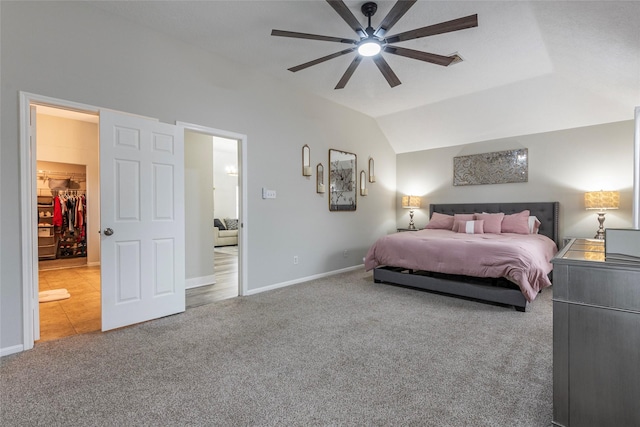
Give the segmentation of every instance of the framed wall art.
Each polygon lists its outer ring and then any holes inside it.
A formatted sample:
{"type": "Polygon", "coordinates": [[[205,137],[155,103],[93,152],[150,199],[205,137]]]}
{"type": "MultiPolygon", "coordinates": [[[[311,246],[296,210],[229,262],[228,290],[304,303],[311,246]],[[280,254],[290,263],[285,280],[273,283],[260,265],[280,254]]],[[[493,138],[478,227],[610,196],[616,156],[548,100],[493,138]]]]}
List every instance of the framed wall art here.
{"type": "Polygon", "coordinates": [[[329,211],[356,211],[357,186],[356,183],[357,178],[356,165],[357,167],[356,154],[337,150],[329,149],[329,185],[330,189],[329,200],[329,211]]]}
{"type": "Polygon", "coordinates": [[[517,183],[528,182],[528,148],[510,150],[465,156],[454,157],[453,162],[453,185],[456,186],[490,184],[517,183]]]}

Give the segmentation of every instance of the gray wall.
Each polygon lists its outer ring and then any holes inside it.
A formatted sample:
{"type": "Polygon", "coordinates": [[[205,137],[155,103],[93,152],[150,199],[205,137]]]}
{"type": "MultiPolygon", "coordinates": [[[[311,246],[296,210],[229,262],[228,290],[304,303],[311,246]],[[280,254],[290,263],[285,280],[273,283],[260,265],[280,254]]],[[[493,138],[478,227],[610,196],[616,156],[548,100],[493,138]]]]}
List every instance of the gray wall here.
{"type": "MultiPolygon", "coordinates": [[[[544,201],[560,201],[560,237],[593,237],[598,227],[596,212],[584,210],[584,191],[619,190],[621,194],[621,209],[607,211],[605,226],[612,228],[626,228],[632,226],[632,208],[634,137],[634,121],[615,123],[480,142],[472,144],[401,154],[397,156],[397,171],[398,199],[405,193],[423,196],[423,208],[415,212],[416,226],[423,227],[428,221],[428,204],[434,203],[499,202],[544,201]],[[527,147],[529,156],[529,175],[527,183],[489,185],[453,186],[453,157],[457,156],[506,150],[527,147]]],[[[397,216],[399,226],[406,226],[409,220],[407,211],[401,208],[398,200],[397,216]]]]}
{"type": "Polygon", "coordinates": [[[395,192],[396,184],[395,155],[373,119],[319,98],[289,91],[280,84],[161,34],[141,27],[80,2],[1,2],[0,7],[1,73],[1,198],[12,202],[0,204],[1,261],[0,286],[0,350],[22,345],[22,298],[19,173],[19,135],[18,92],[23,91],[156,118],[173,124],[176,120],[247,135],[247,193],[248,270],[247,287],[254,290],[361,264],[366,251],[376,237],[395,229],[395,192]],[[328,148],[334,148],[357,153],[359,169],[363,169],[369,156],[375,157],[377,182],[369,187],[369,197],[359,198],[357,212],[329,213],[326,195],[315,194],[315,180],[300,176],[301,146],[306,143],[311,147],[312,164],[323,163],[327,169],[328,148]],[[277,190],[277,200],[261,200],[262,186],[277,190]],[[293,265],[293,255],[299,256],[299,265],[293,265]]]}
{"type": "Polygon", "coordinates": [[[213,214],[215,218],[223,219],[228,218],[234,219],[238,218],[238,202],[237,197],[238,177],[229,175],[226,168],[230,166],[235,166],[238,171],[238,162],[237,141],[216,137],[213,140],[213,186],[215,189],[213,193],[214,207],[213,214]]]}
{"type": "Polygon", "coordinates": [[[213,174],[213,142],[211,136],[185,130],[185,243],[185,273],[187,279],[191,279],[210,276],[214,274],[213,227],[213,196],[212,192],[213,174]]]}

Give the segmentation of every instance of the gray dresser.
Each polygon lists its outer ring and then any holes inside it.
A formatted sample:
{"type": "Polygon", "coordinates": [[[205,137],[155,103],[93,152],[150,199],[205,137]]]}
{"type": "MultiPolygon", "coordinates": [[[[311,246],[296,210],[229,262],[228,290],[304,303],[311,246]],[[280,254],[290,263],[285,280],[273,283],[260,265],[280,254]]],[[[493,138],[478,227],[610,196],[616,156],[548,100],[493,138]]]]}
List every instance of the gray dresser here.
{"type": "Polygon", "coordinates": [[[640,426],[640,264],[605,262],[604,246],[602,241],[587,239],[573,239],[554,257],[553,286],[553,425],[572,427],[597,426],[640,426]]]}

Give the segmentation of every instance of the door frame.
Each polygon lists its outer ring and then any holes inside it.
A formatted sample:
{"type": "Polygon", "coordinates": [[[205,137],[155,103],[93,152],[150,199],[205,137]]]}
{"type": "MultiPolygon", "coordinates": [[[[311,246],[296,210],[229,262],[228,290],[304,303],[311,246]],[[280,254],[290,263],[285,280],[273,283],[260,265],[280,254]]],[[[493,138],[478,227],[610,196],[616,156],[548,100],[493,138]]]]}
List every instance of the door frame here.
{"type": "Polygon", "coordinates": [[[240,194],[239,201],[239,214],[238,239],[239,243],[238,252],[238,296],[247,296],[247,272],[248,268],[247,257],[247,245],[248,225],[246,217],[247,195],[247,181],[246,177],[247,165],[247,136],[243,134],[223,130],[180,121],[176,121],[176,125],[183,130],[189,130],[215,137],[220,137],[237,141],[238,154],[239,160],[238,181],[240,194]]]}
{"type": "Polygon", "coordinates": [[[39,289],[38,268],[37,233],[33,218],[37,218],[36,162],[37,158],[37,140],[31,138],[30,108],[32,104],[64,109],[90,114],[99,115],[100,107],[19,91],[20,111],[19,115],[20,125],[19,131],[20,147],[19,151],[20,173],[20,217],[22,278],[23,322],[23,351],[33,348],[35,340],[40,339],[39,310],[38,293],[39,289]]]}
{"type": "MultiPolygon", "coordinates": [[[[36,340],[40,338],[38,293],[39,289],[38,270],[37,233],[33,220],[37,217],[36,164],[36,141],[31,139],[30,106],[34,104],[98,115],[103,108],[87,104],[20,91],[19,96],[19,128],[20,208],[21,264],[22,279],[23,351],[32,349],[36,340]]],[[[246,295],[247,255],[246,245],[247,239],[246,214],[246,181],[244,173],[238,177],[241,181],[240,190],[242,194],[240,212],[244,227],[238,232],[241,239],[242,258],[239,256],[239,295],[246,295]]],[[[246,170],[246,147],[247,139],[245,135],[179,122],[175,122],[178,127],[187,128],[207,133],[213,131],[215,135],[238,140],[241,157],[241,171],[246,170]]]]}

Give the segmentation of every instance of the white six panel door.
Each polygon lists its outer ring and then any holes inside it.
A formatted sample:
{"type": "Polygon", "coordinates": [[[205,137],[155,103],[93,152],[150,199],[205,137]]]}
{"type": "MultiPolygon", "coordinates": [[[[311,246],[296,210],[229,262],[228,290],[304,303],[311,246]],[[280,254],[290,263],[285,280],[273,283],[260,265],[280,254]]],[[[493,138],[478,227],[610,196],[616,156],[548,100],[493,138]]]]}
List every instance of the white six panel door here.
{"type": "Polygon", "coordinates": [[[100,112],[101,247],[102,331],[125,326],[185,311],[184,172],[183,133],[175,126],[148,119],[106,110],[100,112]]]}

